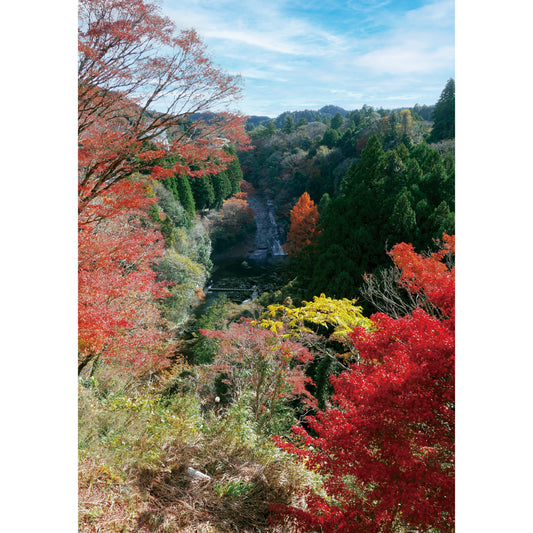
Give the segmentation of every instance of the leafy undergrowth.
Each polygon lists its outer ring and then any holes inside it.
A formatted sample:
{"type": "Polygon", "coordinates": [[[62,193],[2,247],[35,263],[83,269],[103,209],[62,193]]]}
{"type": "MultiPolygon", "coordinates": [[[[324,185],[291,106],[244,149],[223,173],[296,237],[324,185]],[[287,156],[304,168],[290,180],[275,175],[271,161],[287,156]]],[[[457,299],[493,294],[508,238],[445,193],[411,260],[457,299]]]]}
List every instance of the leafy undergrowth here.
{"type": "Polygon", "coordinates": [[[306,486],[316,486],[318,481],[289,455],[274,446],[270,440],[259,436],[255,430],[249,410],[238,401],[225,414],[203,413],[197,396],[182,394],[163,399],[160,393],[161,387],[124,388],[97,378],[79,382],[79,530],[85,533],[102,532],[201,532],[218,533],[235,531],[280,533],[292,531],[290,524],[269,524],[269,507],[273,504],[299,505],[297,491],[306,486]],[[196,480],[189,474],[190,467],[210,477],[196,480]]]}

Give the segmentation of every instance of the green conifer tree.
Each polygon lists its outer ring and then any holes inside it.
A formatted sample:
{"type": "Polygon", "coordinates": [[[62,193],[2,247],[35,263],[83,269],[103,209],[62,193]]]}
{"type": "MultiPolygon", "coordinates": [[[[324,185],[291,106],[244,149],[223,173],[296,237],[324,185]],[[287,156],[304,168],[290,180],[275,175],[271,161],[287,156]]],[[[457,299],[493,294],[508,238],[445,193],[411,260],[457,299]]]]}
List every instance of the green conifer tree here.
{"type": "Polygon", "coordinates": [[[271,135],[275,133],[276,133],[277,129],[276,126],[272,120],[270,120],[266,125],[267,135],[271,135]]]}
{"type": "Polygon", "coordinates": [[[455,84],[454,79],[450,79],[443,90],[438,101],[433,110],[433,117],[434,123],[428,141],[431,142],[436,142],[443,139],[448,139],[455,138],[455,84]]]}
{"type": "Polygon", "coordinates": [[[324,193],[321,198],[318,205],[318,210],[320,214],[324,213],[327,208],[331,202],[331,198],[329,194],[328,193],[324,193]]]}
{"type": "Polygon", "coordinates": [[[232,186],[230,182],[226,171],[223,171],[211,177],[211,181],[213,186],[214,196],[214,200],[213,207],[219,209],[222,205],[224,200],[229,197],[232,193],[232,186]]]}
{"type": "Polygon", "coordinates": [[[339,130],[339,129],[344,123],[344,119],[340,112],[337,112],[331,121],[331,128],[335,130],[339,130]]]}
{"type": "Polygon", "coordinates": [[[289,134],[293,133],[294,129],[295,129],[293,116],[291,114],[287,114],[285,118],[284,126],[282,131],[287,134],[289,134]]]}
{"type": "Polygon", "coordinates": [[[235,157],[228,165],[226,169],[226,173],[230,183],[231,187],[231,194],[235,194],[240,192],[240,183],[243,179],[243,175],[240,163],[235,150],[234,146],[229,146],[224,149],[229,153],[235,157]]]}
{"type": "Polygon", "coordinates": [[[191,188],[195,204],[198,210],[208,209],[214,206],[215,196],[213,185],[210,176],[203,176],[192,178],[191,188]]]}
{"type": "Polygon", "coordinates": [[[175,177],[175,190],[177,194],[179,201],[187,213],[192,217],[193,217],[195,213],[196,207],[189,180],[189,178],[185,175],[175,177]]]}
{"type": "Polygon", "coordinates": [[[450,235],[455,234],[455,218],[454,213],[450,211],[449,207],[446,201],[442,201],[433,212],[429,218],[428,223],[431,233],[438,235],[445,233],[450,235]]]}
{"type": "Polygon", "coordinates": [[[407,190],[405,188],[401,195],[397,198],[389,220],[389,232],[388,245],[391,246],[399,242],[412,242],[415,235],[416,227],[416,214],[410,202],[407,190]]]}
{"type": "Polygon", "coordinates": [[[328,128],[325,132],[322,140],[322,144],[330,148],[332,148],[336,145],[339,140],[339,135],[336,129],[328,128]]]}

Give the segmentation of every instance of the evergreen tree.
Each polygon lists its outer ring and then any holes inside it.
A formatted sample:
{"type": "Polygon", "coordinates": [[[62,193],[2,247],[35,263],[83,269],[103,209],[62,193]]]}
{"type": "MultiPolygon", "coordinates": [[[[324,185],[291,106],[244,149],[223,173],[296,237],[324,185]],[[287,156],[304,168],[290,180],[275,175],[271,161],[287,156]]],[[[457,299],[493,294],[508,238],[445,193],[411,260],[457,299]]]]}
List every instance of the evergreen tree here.
{"type": "Polygon", "coordinates": [[[377,136],[373,135],[368,141],[361,154],[361,158],[359,162],[350,166],[343,181],[340,192],[344,192],[350,195],[349,191],[354,185],[363,181],[376,185],[379,181],[382,174],[382,165],[384,154],[382,146],[377,136]]]}
{"type": "Polygon", "coordinates": [[[292,179],[288,182],[287,187],[287,191],[291,197],[298,198],[305,192],[308,185],[308,179],[305,175],[300,169],[296,169],[292,175],[292,179]]]}
{"type": "Polygon", "coordinates": [[[442,159],[439,157],[428,173],[424,175],[421,185],[426,197],[432,206],[435,207],[443,200],[447,200],[447,195],[444,194],[447,188],[446,186],[448,178],[442,159]]]}
{"type": "Polygon", "coordinates": [[[310,276],[304,276],[307,285],[304,297],[309,299],[315,295],[323,293],[332,298],[353,297],[355,294],[355,289],[356,285],[354,281],[353,273],[356,267],[352,259],[354,255],[354,250],[347,250],[342,244],[334,243],[328,247],[321,246],[318,253],[308,259],[310,264],[305,265],[307,272],[312,271],[310,276]],[[339,276],[344,283],[341,288],[334,282],[339,276]]]}
{"type": "Polygon", "coordinates": [[[422,178],[422,172],[420,166],[416,160],[412,157],[407,160],[406,166],[406,178],[411,188],[415,185],[419,185],[422,178]]]}
{"type": "Polygon", "coordinates": [[[299,275],[306,287],[308,297],[322,292],[332,297],[353,297],[357,287],[361,285],[363,276],[388,262],[387,249],[398,242],[405,241],[416,243],[421,249],[426,249],[444,232],[453,233],[453,212],[450,208],[450,183],[453,173],[453,166],[450,161],[445,165],[438,151],[423,143],[411,152],[401,143],[396,150],[384,152],[378,136],[371,136],[361,154],[361,159],[349,167],[342,183],[340,196],[330,202],[325,210],[321,210],[320,231],[312,257],[298,258],[299,275]]]}
{"type": "Polygon", "coordinates": [[[287,114],[285,118],[284,126],[282,131],[287,134],[292,134],[295,128],[294,125],[294,119],[292,115],[291,114],[287,114]]]}
{"type": "Polygon", "coordinates": [[[229,146],[225,148],[226,152],[234,156],[234,158],[229,164],[226,169],[226,173],[230,183],[231,187],[231,194],[235,194],[240,192],[240,183],[243,179],[243,175],[240,163],[235,150],[234,146],[229,146]]]}
{"type": "Polygon", "coordinates": [[[455,234],[455,218],[454,213],[450,211],[449,207],[446,201],[442,201],[437,207],[428,219],[428,223],[431,233],[438,234],[446,233],[451,234],[455,234]]]}
{"type": "Polygon", "coordinates": [[[277,130],[276,126],[272,120],[266,124],[267,135],[271,135],[275,133],[277,130]]]}
{"type": "Polygon", "coordinates": [[[433,111],[433,118],[434,122],[428,142],[436,142],[443,139],[448,139],[455,138],[455,83],[453,79],[449,79],[433,111]]]}
{"type": "Polygon", "coordinates": [[[193,217],[195,213],[196,207],[190,184],[189,179],[185,174],[181,176],[176,176],[174,184],[177,194],[179,201],[187,213],[192,217],[193,217]]]}
{"type": "Polygon", "coordinates": [[[164,186],[167,190],[171,192],[175,200],[179,201],[179,196],[176,187],[176,179],[179,178],[175,175],[169,178],[168,178],[162,182],[164,186]]]}
{"type": "Polygon", "coordinates": [[[416,228],[416,215],[411,205],[407,191],[408,190],[404,190],[395,203],[389,222],[389,234],[390,236],[389,245],[404,241],[412,242],[416,228]]]}
{"type": "Polygon", "coordinates": [[[386,200],[397,196],[402,189],[407,183],[407,177],[406,168],[397,150],[390,150],[383,156],[383,191],[384,199],[386,200]]]}
{"type": "Polygon", "coordinates": [[[191,184],[191,188],[195,204],[198,210],[207,209],[211,208],[213,206],[215,199],[215,195],[212,182],[209,176],[202,176],[200,177],[192,178],[191,184]]]}
{"type": "Polygon", "coordinates": [[[216,339],[206,337],[200,334],[200,329],[219,330],[227,330],[227,325],[225,317],[226,313],[226,305],[228,302],[227,296],[223,294],[216,299],[198,319],[195,326],[195,337],[196,339],[191,348],[192,356],[192,362],[198,364],[204,364],[211,363],[216,355],[218,343],[216,339]]]}
{"type": "Polygon", "coordinates": [[[340,139],[337,146],[340,147],[345,157],[354,157],[356,154],[356,146],[357,138],[353,129],[349,128],[351,129],[346,130],[340,139]]]}
{"type": "Polygon", "coordinates": [[[341,112],[337,112],[331,121],[331,127],[332,129],[337,130],[343,125],[344,121],[343,116],[339,113],[341,112]]]}
{"type": "Polygon", "coordinates": [[[322,144],[330,148],[332,148],[336,145],[339,140],[339,135],[336,129],[328,128],[325,132],[322,140],[322,144]]]}
{"type": "Polygon", "coordinates": [[[324,193],[321,198],[318,205],[318,210],[319,214],[323,214],[331,202],[331,198],[329,194],[328,193],[324,193]]]}
{"type": "Polygon", "coordinates": [[[232,192],[232,185],[229,180],[226,171],[223,171],[211,177],[211,181],[213,186],[214,196],[214,200],[213,207],[219,209],[222,205],[224,200],[231,196],[232,192]]]}

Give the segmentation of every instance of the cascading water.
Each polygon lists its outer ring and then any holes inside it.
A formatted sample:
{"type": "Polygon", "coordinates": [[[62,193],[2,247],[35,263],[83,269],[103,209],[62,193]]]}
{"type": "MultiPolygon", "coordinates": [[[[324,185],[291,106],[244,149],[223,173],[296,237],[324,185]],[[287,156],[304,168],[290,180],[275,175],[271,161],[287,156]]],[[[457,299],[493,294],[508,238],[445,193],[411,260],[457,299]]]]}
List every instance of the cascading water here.
{"type": "MultiPolygon", "coordinates": [[[[254,236],[249,236],[242,242],[212,256],[214,267],[204,290],[206,296],[203,302],[194,309],[194,318],[200,317],[219,296],[224,295],[231,301],[237,303],[246,303],[254,300],[265,292],[277,290],[284,276],[283,271],[287,259],[280,242],[283,238],[282,231],[277,224],[274,215],[274,203],[257,195],[248,198],[248,202],[254,213],[257,228],[254,236]]],[[[187,338],[192,339],[191,329],[187,338]]],[[[193,319],[191,324],[191,328],[195,324],[193,319]]]]}
{"type": "Polygon", "coordinates": [[[255,298],[265,291],[269,291],[276,287],[279,280],[279,269],[285,261],[286,254],[281,245],[282,231],[277,224],[274,215],[275,210],[273,201],[264,199],[260,194],[248,197],[248,203],[253,211],[257,229],[252,243],[251,239],[248,246],[243,250],[243,243],[218,255],[213,256],[214,268],[209,281],[205,290],[208,295],[207,301],[211,301],[218,295],[222,293],[234,301],[241,301],[255,298]]]}
{"type": "Polygon", "coordinates": [[[272,255],[275,256],[281,256],[288,255],[284,252],[282,247],[278,240],[275,240],[272,244],[272,255]]]}
{"type": "Polygon", "coordinates": [[[286,255],[282,248],[280,241],[280,230],[276,222],[274,215],[274,203],[270,200],[265,201],[256,196],[252,196],[247,200],[254,213],[257,228],[254,249],[248,256],[252,259],[260,259],[275,256],[282,256],[286,255]]]}

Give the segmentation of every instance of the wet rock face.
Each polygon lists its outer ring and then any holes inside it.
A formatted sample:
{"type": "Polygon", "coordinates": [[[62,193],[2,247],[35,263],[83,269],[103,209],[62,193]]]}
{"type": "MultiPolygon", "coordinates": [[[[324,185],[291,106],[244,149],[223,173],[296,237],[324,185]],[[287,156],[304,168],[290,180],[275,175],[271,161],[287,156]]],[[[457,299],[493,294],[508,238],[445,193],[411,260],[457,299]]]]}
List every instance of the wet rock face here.
{"type": "Polygon", "coordinates": [[[254,250],[248,254],[249,258],[258,260],[263,258],[281,256],[286,255],[280,243],[281,233],[274,216],[274,205],[272,200],[264,200],[260,197],[256,195],[248,198],[248,202],[253,211],[257,227],[255,238],[254,250]]]}
{"type": "Polygon", "coordinates": [[[224,252],[213,255],[214,267],[206,289],[208,303],[223,292],[231,301],[238,302],[255,298],[262,293],[277,288],[279,279],[279,269],[286,260],[286,254],[283,250],[280,241],[283,241],[282,231],[277,224],[274,215],[275,210],[273,201],[265,199],[257,194],[248,198],[248,202],[254,213],[257,229],[252,241],[244,243],[239,243],[224,252]]]}

